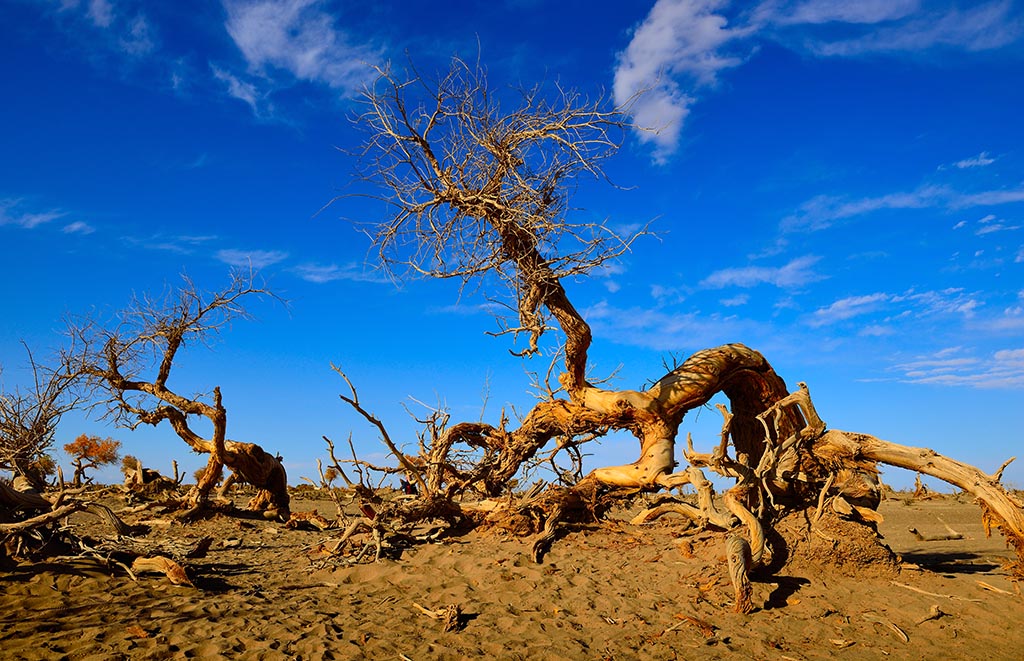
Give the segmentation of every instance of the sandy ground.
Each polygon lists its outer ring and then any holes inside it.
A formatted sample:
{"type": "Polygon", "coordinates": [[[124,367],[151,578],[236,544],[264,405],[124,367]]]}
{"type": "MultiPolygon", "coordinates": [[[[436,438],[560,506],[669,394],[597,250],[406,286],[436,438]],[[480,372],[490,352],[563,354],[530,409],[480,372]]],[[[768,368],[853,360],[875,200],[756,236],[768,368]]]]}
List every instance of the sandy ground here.
{"type": "MultiPolygon", "coordinates": [[[[129,523],[157,519],[146,539],[215,537],[209,553],[188,565],[195,587],[174,586],[161,574],[143,574],[135,583],[122,571],[93,560],[22,564],[0,573],[0,656],[4,659],[412,659],[776,659],[953,658],[1020,659],[1024,653],[1024,598],[1001,564],[1011,556],[1000,537],[985,538],[978,508],[962,497],[915,501],[896,495],[882,504],[884,539],[905,563],[898,575],[791,567],[754,585],[754,614],[731,613],[732,595],[719,543],[708,546],[681,534],[680,520],[669,517],[641,527],[629,524],[633,510],[615,510],[605,523],[579,527],[555,542],[541,565],[529,560],[529,541],[481,532],[401,551],[396,558],[348,567],[326,566],[314,552],[319,543],[338,535],[338,531],[290,530],[269,522],[220,516],[187,526],[162,522],[153,511],[124,516],[129,523]],[[456,603],[462,611],[458,630],[444,632],[444,622],[422,613],[456,603]],[[926,538],[948,534],[947,526],[964,535],[960,540],[920,541],[907,530],[913,525],[926,538]]],[[[293,510],[334,513],[331,503],[295,499],[293,510]]],[[[95,531],[93,518],[80,513],[73,520],[83,533],[95,531]]]]}

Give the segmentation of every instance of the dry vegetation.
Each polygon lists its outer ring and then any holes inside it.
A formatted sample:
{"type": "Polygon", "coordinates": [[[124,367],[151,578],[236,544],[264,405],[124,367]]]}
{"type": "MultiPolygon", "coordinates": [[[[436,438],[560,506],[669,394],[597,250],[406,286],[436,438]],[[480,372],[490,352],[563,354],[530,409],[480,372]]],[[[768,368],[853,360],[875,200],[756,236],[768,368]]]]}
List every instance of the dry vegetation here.
{"type": "MultiPolygon", "coordinates": [[[[626,127],[624,110],[565,91],[519,90],[515,109],[506,113],[480,67],[458,61],[437,81],[381,70],[359,123],[369,132],[360,170],[394,212],[369,230],[382,264],[393,271],[455,279],[503,292],[514,317],[498,334],[525,339],[522,356],[539,354],[544,340],[557,331],[561,369],[554,384],[544,378],[542,399],[517,421],[454,422],[440,409],[425,418],[416,453],[403,453],[344,372],[341,399],[375,429],[395,463],[374,467],[351,451],[342,459],[329,439],[326,460],[306,491],[323,501],[316,509],[294,507],[281,460],[258,445],[229,440],[220,388],[204,396],[183,396],[170,385],[177,352],[246,315],[246,300],[273,295],[251,274],[234,274],[227,288],[207,295],[189,281],[162,300],[136,299],[113,323],[74,319],[57,369],[38,372],[35,391],[3,397],[3,467],[22,477],[0,485],[0,561],[15,572],[54,556],[67,563],[90,557],[119,577],[159,570],[172,584],[207,591],[247,589],[255,602],[268,578],[258,551],[232,561],[246,579],[231,581],[225,566],[200,560],[210,553],[251,547],[251,530],[270,535],[292,554],[268,562],[275,568],[291,562],[323,574],[342,600],[361,594],[344,588],[369,575],[359,567],[404,561],[412,553],[435,558],[434,571],[463,571],[460,560],[441,563],[431,545],[480,560],[460,539],[493,550],[501,581],[570,572],[617,571],[616,581],[697,585],[689,614],[662,584],[655,602],[683,614],[657,635],[631,621],[615,644],[657,648],[668,633],[687,627],[728,648],[719,621],[795,606],[793,576],[818,575],[895,579],[906,566],[878,534],[884,490],[877,474],[882,463],[930,475],[956,486],[980,505],[983,530],[998,529],[1013,550],[1006,569],[1012,579],[1024,578],[1024,504],[1000,484],[1002,469],[991,475],[927,449],[903,446],[864,434],[827,429],[802,382],[792,392],[760,353],[739,343],[698,351],[641,390],[609,390],[587,380],[591,330],[562,287],[564,277],[585,275],[626,251],[636,236],[619,237],[606,226],[571,222],[568,191],[580,175],[602,177],[600,163],[615,151],[626,127]],[[128,464],[124,486],[102,492],[48,487],[37,471],[61,413],[84,401],[126,428],[167,422],[190,449],[210,455],[196,486],[183,492],[179,475],[168,479],[128,464]],[[721,434],[710,453],[698,452],[691,440],[680,454],[675,443],[684,416],[719,393],[727,395],[721,434]],[[579,446],[618,429],[637,437],[641,457],[632,464],[581,471],[579,446]],[[568,456],[558,484],[520,485],[525,467],[568,456]],[[529,571],[493,543],[493,539],[528,537],[529,571]],[[110,527],[104,536],[65,522],[89,512],[110,527]],[[228,490],[236,481],[255,489],[245,511],[235,508],[228,490]],[[205,440],[191,429],[187,416],[203,416],[213,425],[213,437],[205,440]],[[706,471],[731,480],[734,486],[717,496],[706,471]],[[210,495],[225,466],[232,472],[218,497],[210,495]],[[244,539],[239,544],[222,515],[231,515],[244,539]],[[686,577],[674,573],[671,562],[686,564],[686,577]],[[649,556],[650,567],[636,568],[637,558],[649,556]],[[626,559],[615,571],[610,558],[626,559]],[[778,586],[765,597],[763,584],[778,586]],[[544,562],[558,553],[558,566],[544,562]]],[[[452,635],[473,625],[473,616],[457,601],[402,606],[409,616],[452,635]]],[[[868,620],[907,642],[907,626],[873,611],[868,620]]],[[[943,618],[953,596],[910,587],[940,601],[919,624],[943,618]]],[[[558,614],[598,608],[554,598],[542,608],[558,614]]],[[[852,609],[825,589],[826,617],[852,609]]],[[[993,590],[1020,601],[1017,583],[993,590]]],[[[859,642],[842,635],[831,642],[839,650],[859,642]]],[[[791,649],[770,642],[756,654],[791,649]]],[[[384,598],[366,609],[396,608],[384,598]]],[[[510,592],[534,604],[523,589],[510,592]]],[[[606,624],[626,624],[610,613],[606,624]]]]}

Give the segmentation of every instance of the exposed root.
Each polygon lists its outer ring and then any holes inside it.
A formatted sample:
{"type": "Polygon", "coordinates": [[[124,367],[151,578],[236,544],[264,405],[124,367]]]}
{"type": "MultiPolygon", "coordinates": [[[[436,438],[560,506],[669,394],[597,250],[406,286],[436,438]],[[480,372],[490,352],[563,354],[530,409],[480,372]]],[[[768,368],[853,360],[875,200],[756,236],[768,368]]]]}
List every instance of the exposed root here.
{"type": "Polygon", "coordinates": [[[752,590],[749,577],[753,562],[751,556],[751,549],[746,539],[737,534],[733,534],[726,540],[726,554],[730,578],[734,587],[735,597],[734,609],[736,613],[749,614],[754,608],[751,599],[752,590]]]}

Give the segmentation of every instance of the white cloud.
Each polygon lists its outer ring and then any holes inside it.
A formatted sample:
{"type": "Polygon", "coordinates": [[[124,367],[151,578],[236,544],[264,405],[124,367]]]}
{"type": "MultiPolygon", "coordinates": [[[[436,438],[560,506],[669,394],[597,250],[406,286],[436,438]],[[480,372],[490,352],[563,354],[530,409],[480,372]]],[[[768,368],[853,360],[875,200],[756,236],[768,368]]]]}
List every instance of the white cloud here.
{"type": "Polygon", "coordinates": [[[1015,389],[1024,388],[1024,349],[1003,349],[995,351],[985,360],[968,355],[959,350],[945,351],[929,356],[923,356],[913,361],[897,365],[895,369],[903,373],[903,380],[908,382],[944,386],[1015,389]]]}
{"type": "Polygon", "coordinates": [[[156,49],[156,44],[153,29],[147,19],[141,15],[137,15],[127,20],[118,40],[121,50],[130,55],[138,57],[149,54],[156,49]]]}
{"type": "Polygon", "coordinates": [[[890,336],[895,334],[895,330],[890,327],[877,324],[871,324],[861,329],[858,334],[863,337],[881,337],[890,336]]]}
{"type": "Polygon", "coordinates": [[[949,196],[947,189],[933,186],[925,186],[914,191],[893,193],[880,196],[855,199],[836,196],[819,195],[801,204],[797,212],[783,219],[780,227],[785,231],[816,231],[829,227],[837,221],[885,209],[918,209],[936,206],[943,199],[949,196]]]}
{"type": "Polygon", "coordinates": [[[343,280],[348,281],[371,282],[386,282],[388,279],[372,274],[368,274],[360,267],[353,263],[342,266],[330,264],[304,263],[291,269],[298,277],[309,282],[320,284],[343,280]]]}
{"type": "Polygon", "coordinates": [[[854,38],[834,41],[818,41],[810,44],[811,50],[819,55],[848,57],[876,53],[908,53],[919,52],[938,47],[977,51],[989,50],[1008,45],[1020,37],[1022,29],[1021,21],[1009,14],[1013,4],[1003,1],[995,1],[963,11],[954,8],[943,13],[924,11],[915,12],[904,21],[885,25],[854,38]]]}
{"type": "Polygon", "coordinates": [[[854,3],[847,0],[805,0],[801,2],[763,2],[758,9],[758,22],[771,22],[781,25],[820,24],[833,22],[861,24],[872,24],[906,17],[919,9],[919,0],[860,0],[854,3]]]}
{"type": "Polygon", "coordinates": [[[200,245],[218,238],[213,235],[198,236],[192,235],[185,235],[169,237],[159,234],[144,238],[128,236],[121,237],[124,241],[132,245],[152,250],[158,250],[184,254],[193,254],[200,245]]]}
{"type": "Polygon", "coordinates": [[[962,288],[949,288],[942,290],[935,290],[920,292],[910,290],[904,293],[891,296],[891,304],[905,304],[906,311],[916,318],[928,316],[944,316],[961,314],[966,317],[972,316],[974,312],[980,305],[973,295],[966,293],[962,288]]]}
{"type": "Polygon", "coordinates": [[[957,168],[962,169],[987,166],[995,162],[995,159],[990,157],[987,152],[982,152],[974,157],[958,161],[953,165],[957,168]]]}
{"type": "MultiPolygon", "coordinates": [[[[796,212],[784,218],[779,225],[783,231],[819,231],[827,228],[839,221],[887,209],[907,209],[946,208],[952,210],[989,206],[996,206],[1024,201],[1024,187],[969,193],[961,192],[946,186],[923,186],[913,191],[891,193],[879,196],[858,198],[828,195],[819,195],[801,204],[796,212]]],[[[978,222],[987,223],[996,218],[993,214],[978,222]]],[[[967,225],[966,221],[960,221],[953,228],[959,229],[967,225]]],[[[1017,229],[1016,226],[1002,226],[997,229],[1017,229]]]]}
{"type": "Polygon", "coordinates": [[[761,324],[733,316],[723,317],[716,315],[706,316],[690,313],[674,313],[646,308],[617,308],[603,301],[581,312],[591,325],[595,335],[610,341],[661,351],[677,351],[685,349],[700,349],[734,341],[739,337],[756,339],[770,334],[761,324]]]}
{"type": "Polygon", "coordinates": [[[681,287],[670,287],[655,283],[650,286],[650,296],[655,299],[658,304],[682,302],[686,297],[686,293],[681,287]]]}
{"type": "Polygon", "coordinates": [[[980,206],[994,206],[1024,201],[1024,187],[1017,187],[1019,188],[988,191],[984,191],[979,193],[967,194],[958,194],[950,202],[951,207],[956,209],[980,206]]]}
{"type": "Polygon", "coordinates": [[[722,46],[747,35],[749,28],[730,28],[726,18],[715,12],[728,4],[722,0],[658,0],[646,18],[634,31],[632,39],[625,50],[619,54],[614,79],[613,92],[616,103],[625,104],[642,92],[632,103],[631,112],[636,125],[655,132],[642,132],[637,135],[641,141],[655,144],[655,160],[664,161],[675,150],[683,123],[695,98],[683,90],[676,78],[680,77],[699,87],[714,84],[720,71],[742,64],[742,58],[723,52],[722,46]]]}
{"type": "Polygon", "coordinates": [[[867,295],[849,297],[837,300],[828,306],[817,310],[813,314],[810,322],[812,326],[818,327],[831,324],[877,310],[881,304],[890,300],[890,295],[882,293],[875,293],[867,295]]]}
{"type": "MultiPolygon", "coordinates": [[[[973,332],[985,329],[994,330],[992,318],[980,316],[985,304],[975,295],[956,288],[919,292],[912,289],[900,294],[878,292],[844,297],[820,307],[802,319],[812,329],[826,329],[832,326],[848,330],[859,325],[857,335],[863,337],[881,337],[893,335],[910,338],[936,336],[952,328],[960,328],[969,323],[973,332]]],[[[945,350],[951,352],[958,348],[945,350]]]]}
{"type": "MultiPolygon", "coordinates": [[[[665,162],[676,150],[683,125],[700,94],[706,93],[724,71],[738,66],[765,41],[774,41],[813,55],[829,57],[854,57],[879,53],[897,56],[940,48],[975,51],[1000,48],[1020,39],[1024,25],[1009,1],[999,0],[964,9],[925,6],[917,0],[806,0],[800,1],[764,0],[752,9],[723,0],[659,0],[634,31],[630,43],[618,56],[613,89],[616,102],[622,104],[644,89],[629,109],[637,126],[658,131],[637,133],[640,142],[653,144],[655,162],[665,162]]],[[[977,157],[960,161],[967,167],[987,165],[990,157],[984,152],[977,157]]]]}
{"type": "Polygon", "coordinates": [[[109,0],[86,0],[88,2],[68,1],[61,2],[58,12],[66,16],[73,16],[79,23],[75,34],[86,41],[91,49],[98,46],[104,49],[119,51],[134,58],[138,58],[149,55],[155,51],[157,47],[154,28],[142,11],[125,10],[124,3],[119,5],[109,0]]]}
{"type": "Polygon", "coordinates": [[[740,294],[732,297],[720,300],[720,304],[726,307],[735,307],[742,306],[748,303],[750,298],[748,294],[740,294]]]}
{"type": "Polygon", "coordinates": [[[23,210],[24,202],[21,198],[5,198],[0,200],[0,225],[11,225],[27,229],[33,229],[65,216],[67,212],[54,209],[40,212],[23,210]]]}
{"type": "Polygon", "coordinates": [[[995,352],[994,357],[995,360],[1004,365],[1013,366],[1024,369],[1024,348],[1020,349],[1002,350],[995,352]]]}
{"type": "Polygon", "coordinates": [[[251,267],[255,269],[260,269],[280,262],[288,258],[288,253],[283,251],[269,250],[251,250],[223,249],[216,252],[215,256],[218,260],[233,266],[244,267],[251,267]]]}
{"type": "Polygon", "coordinates": [[[262,116],[272,111],[271,107],[265,103],[262,96],[253,83],[243,81],[228,71],[211,65],[211,69],[215,78],[225,84],[229,95],[248,104],[256,116],[262,116]]]}
{"type": "Polygon", "coordinates": [[[76,221],[65,225],[62,229],[62,231],[67,234],[80,234],[85,235],[94,233],[96,229],[84,221],[76,221]]]}
{"type": "Polygon", "coordinates": [[[810,268],[819,261],[820,257],[810,255],[797,258],[782,266],[778,267],[750,266],[724,269],[714,272],[700,282],[700,287],[715,289],[733,286],[738,287],[753,287],[763,284],[768,284],[783,288],[795,288],[826,278],[810,268]]]}
{"type": "Polygon", "coordinates": [[[318,0],[225,0],[224,5],[227,12],[226,29],[245,59],[251,71],[263,75],[268,75],[275,70],[284,71],[299,80],[321,83],[347,94],[356,91],[371,73],[366,63],[377,60],[377,53],[366,46],[356,44],[342,31],[336,28],[334,18],[323,10],[318,0]]]}
{"type": "Polygon", "coordinates": [[[1022,226],[1018,225],[1008,225],[1000,222],[986,224],[978,229],[975,233],[979,236],[1005,231],[1011,231],[1021,229],[1022,226]]]}
{"type": "Polygon", "coordinates": [[[108,0],[91,0],[88,5],[87,14],[90,19],[96,27],[107,28],[112,24],[114,17],[113,8],[111,4],[108,0]]]}

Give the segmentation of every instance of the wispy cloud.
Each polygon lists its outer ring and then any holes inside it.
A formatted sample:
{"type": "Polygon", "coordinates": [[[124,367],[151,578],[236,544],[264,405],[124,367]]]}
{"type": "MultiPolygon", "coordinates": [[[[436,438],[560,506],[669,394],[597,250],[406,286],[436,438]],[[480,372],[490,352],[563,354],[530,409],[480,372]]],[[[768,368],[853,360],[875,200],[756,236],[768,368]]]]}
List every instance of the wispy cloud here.
{"type": "Polygon", "coordinates": [[[118,43],[122,51],[130,55],[138,57],[149,54],[156,49],[156,41],[153,28],[148,20],[143,15],[136,15],[126,20],[124,31],[118,36],[118,43]]]}
{"type": "Polygon", "coordinates": [[[810,325],[817,327],[831,324],[875,311],[879,308],[881,304],[890,300],[892,296],[882,293],[849,297],[837,300],[828,306],[816,310],[812,315],[810,325]]]}
{"type": "Polygon", "coordinates": [[[1016,188],[996,190],[967,194],[957,194],[950,201],[950,207],[956,209],[984,206],[996,206],[1024,201],[1024,185],[1016,188]]]}
{"type": "Polygon", "coordinates": [[[686,299],[687,292],[684,288],[667,286],[658,283],[650,284],[650,295],[659,305],[669,303],[679,303],[686,299]]]}
{"type": "Polygon", "coordinates": [[[958,315],[968,318],[973,317],[976,311],[981,305],[975,293],[970,293],[961,288],[946,288],[948,289],[923,291],[909,290],[905,293],[891,295],[890,302],[904,306],[905,313],[918,317],[938,315],[958,315]]]}
{"type": "Polygon", "coordinates": [[[993,214],[989,214],[978,221],[979,226],[975,231],[975,235],[982,236],[999,232],[1016,230],[1021,229],[1022,225],[1012,225],[1007,223],[993,214]]]}
{"type": "Polygon", "coordinates": [[[97,27],[107,28],[112,24],[114,16],[113,7],[108,0],[90,0],[86,11],[89,18],[97,27]]]}
{"type": "Polygon", "coordinates": [[[141,237],[125,236],[121,239],[131,245],[150,250],[155,250],[185,254],[194,254],[200,246],[216,239],[215,235],[190,235],[168,236],[161,234],[156,234],[148,237],[141,237]]]}
{"type": "Polygon", "coordinates": [[[273,106],[266,101],[264,95],[260,93],[254,83],[242,80],[227,70],[211,65],[211,70],[215,78],[224,85],[228,95],[247,104],[256,116],[265,116],[271,114],[273,110],[273,106]]]}
{"type": "Polygon", "coordinates": [[[820,307],[803,319],[810,328],[823,329],[833,326],[856,329],[857,335],[864,337],[881,337],[898,334],[906,334],[911,327],[914,333],[925,332],[923,324],[939,324],[944,325],[970,323],[977,327],[990,326],[993,320],[987,315],[984,321],[976,321],[978,313],[985,307],[977,295],[958,288],[940,290],[918,291],[912,289],[899,294],[880,292],[844,297],[820,307]]]}
{"type": "Polygon", "coordinates": [[[736,307],[745,305],[749,302],[750,298],[748,294],[740,294],[735,296],[719,300],[720,304],[725,307],[736,307]]]}
{"type": "Polygon", "coordinates": [[[276,250],[256,250],[222,249],[215,253],[216,259],[232,266],[245,267],[251,267],[255,269],[261,269],[283,261],[288,258],[289,253],[276,250]]]}
{"type": "Polygon", "coordinates": [[[76,221],[65,225],[62,229],[62,231],[67,234],[78,234],[85,235],[95,233],[95,228],[83,221],[76,221]]]}
{"type": "Polygon", "coordinates": [[[896,365],[895,369],[903,374],[901,380],[913,383],[947,386],[963,386],[979,388],[1024,388],[1024,349],[1018,348],[996,350],[983,359],[968,354],[959,348],[942,351],[930,356],[921,356],[914,360],[896,365]]]}
{"type": "Polygon", "coordinates": [[[614,342],[661,351],[675,351],[700,349],[744,338],[759,345],[755,340],[771,335],[759,322],[734,316],[712,315],[708,316],[695,313],[674,313],[669,311],[644,308],[620,308],[603,301],[581,312],[592,326],[596,335],[614,342]]]}
{"type": "Polygon", "coordinates": [[[1020,19],[1012,15],[1012,2],[996,1],[963,10],[953,8],[942,11],[921,10],[907,16],[905,20],[883,25],[853,38],[830,41],[818,40],[810,43],[811,50],[821,55],[834,56],[855,56],[880,53],[894,54],[919,52],[938,47],[969,51],[981,51],[999,48],[1014,42],[1021,36],[1022,26],[1020,19]]]}
{"type": "Polygon", "coordinates": [[[115,3],[110,0],[89,0],[82,2],[75,0],[66,0],[59,3],[57,15],[64,19],[72,19],[76,24],[75,30],[84,38],[83,30],[88,30],[89,34],[88,41],[91,48],[98,47],[109,50],[118,51],[133,58],[137,58],[150,55],[158,48],[156,32],[147,15],[133,6],[127,8],[124,3],[115,3]]]}
{"type": "Polygon", "coordinates": [[[303,263],[291,269],[297,276],[306,281],[314,283],[321,284],[338,281],[377,282],[388,282],[387,278],[375,273],[367,273],[364,268],[354,263],[343,265],[331,264],[303,263]]]}
{"type": "Polygon", "coordinates": [[[336,25],[335,19],[323,9],[322,3],[316,0],[225,0],[224,4],[227,14],[226,30],[245,59],[251,72],[269,79],[276,73],[284,72],[294,79],[324,84],[347,95],[357,91],[370,73],[367,63],[379,59],[376,51],[366,45],[360,44],[336,25]]]}
{"type": "MultiPolygon", "coordinates": [[[[779,227],[784,231],[819,231],[832,226],[837,222],[883,210],[903,209],[945,208],[950,210],[1003,205],[1024,201],[1024,187],[970,193],[959,191],[947,186],[927,185],[912,191],[891,193],[885,195],[857,198],[827,195],[819,195],[801,204],[795,212],[783,218],[779,227]]],[[[967,224],[962,221],[953,227],[957,230],[967,224]]]]}
{"type": "Polygon", "coordinates": [[[832,0],[799,0],[795,1],[766,1],[761,3],[755,11],[754,22],[760,24],[792,25],[838,23],[861,24],[874,24],[903,18],[913,14],[920,6],[919,0],[861,0],[857,2],[847,2],[832,0]]]}
{"type": "Polygon", "coordinates": [[[935,186],[925,186],[914,191],[893,193],[874,197],[853,198],[825,195],[819,195],[801,204],[797,211],[781,220],[782,231],[817,231],[829,227],[837,221],[885,209],[917,209],[937,206],[941,201],[950,197],[948,189],[935,186]]]}
{"type": "Polygon", "coordinates": [[[819,261],[821,257],[809,255],[794,259],[784,265],[778,267],[752,266],[729,268],[713,272],[700,283],[701,287],[711,289],[730,287],[753,287],[763,284],[768,284],[782,288],[798,288],[827,277],[813,271],[812,267],[819,261]]]}
{"type": "Polygon", "coordinates": [[[995,159],[989,156],[987,152],[982,152],[976,156],[958,161],[953,164],[957,169],[964,169],[988,166],[995,162],[995,159]]]}
{"type": "Polygon", "coordinates": [[[25,209],[25,201],[20,198],[2,198],[0,202],[0,225],[10,225],[27,229],[33,229],[68,215],[65,211],[54,209],[43,211],[30,211],[25,209]]]}
{"type": "Polygon", "coordinates": [[[646,90],[630,108],[637,125],[658,131],[638,133],[639,141],[653,145],[655,162],[665,162],[676,150],[683,125],[699,96],[708,92],[723,72],[742,65],[762,42],[775,42],[820,57],[854,57],[875,54],[897,57],[941,48],[971,51],[993,50],[1016,42],[1024,32],[1024,23],[1010,1],[998,0],[961,10],[955,7],[935,7],[917,0],[863,0],[859,2],[839,2],[835,0],[763,0],[752,9],[724,0],[658,0],[647,16],[634,30],[631,41],[619,55],[614,78],[614,99],[623,104],[641,90],[646,90]]]}

